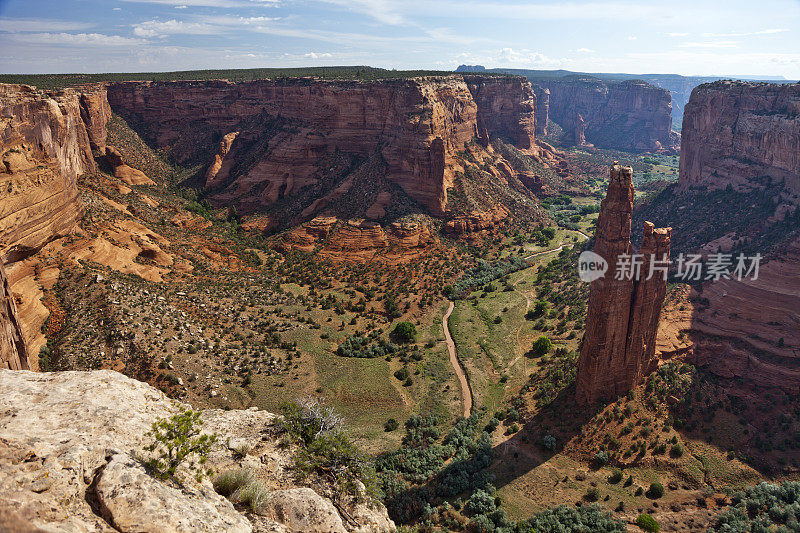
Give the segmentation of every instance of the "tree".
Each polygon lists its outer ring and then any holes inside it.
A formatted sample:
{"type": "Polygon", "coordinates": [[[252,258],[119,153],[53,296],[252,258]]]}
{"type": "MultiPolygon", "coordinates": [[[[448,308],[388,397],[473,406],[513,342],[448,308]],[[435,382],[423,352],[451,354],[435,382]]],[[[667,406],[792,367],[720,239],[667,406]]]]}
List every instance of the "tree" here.
{"type": "Polygon", "coordinates": [[[212,445],[218,440],[216,434],[200,434],[202,423],[199,412],[188,409],[182,409],[179,413],[168,419],[159,418],[154,422],[148,435],[155,440],[144,449],[150,452],[156,452],[157,456],[148,460],[146,464],[161,478],[174,478],[180,464],[190,459],[189,470],[195,474],[200,480],[206,472],[204,465],[212,445]]]}
{"type": "Polygon", "coordinates": [[[548,337],[544,336],[540,336],[533,344],[531,351],[534,357],[540,357],[545,355],[549,352],[552,347],[552,342],[548,337]]]}
{"type": "Polygon", "coordinates": [[[416,327],[410,322],[400,322],[395,327],[391,335],[395,342],[404,343],[410,343],[414,341],[416,337],[416,327]]]}

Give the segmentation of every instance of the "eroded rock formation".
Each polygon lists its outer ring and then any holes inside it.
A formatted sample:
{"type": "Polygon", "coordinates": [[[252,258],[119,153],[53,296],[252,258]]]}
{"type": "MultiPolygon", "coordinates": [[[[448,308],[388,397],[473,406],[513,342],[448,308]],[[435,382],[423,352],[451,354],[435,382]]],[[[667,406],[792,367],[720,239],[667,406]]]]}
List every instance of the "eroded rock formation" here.
{"type": "Polygon", "coordinates": [[[631,219],[634,198],[633,169],[615,164],[610,168],[610,181],[606,197],[602,202],[595,238],[594,252],[603,257],[609,265],[605,276],[591,283],[586,327],[579,357],[576,392],[577,400],[582,403],[590,403],[603,399],[613,399],[636,386],[643,376],[653,370],[656,362],[654,358],[656,334],[667,283],[664,275],[655,269],[653,276],[649,276],[651,254],[659,261],[670,254],[671,228],[655,229],[652,223],[645,223],[643,244],[639,253],[644,255],[639,276],[617,276],[618,271],[624,268],[623,257],[630,257],[632,253],[631,236],[631,219]]]}
{"type": "Polygon", "coordinates": [[[230,502],[215,492],[208,478],[199,483],[182,467],[178,470],[184,482],[180,488],[158,480],[147,472],[137,457],[149,442],[148,432],[156,418],[168,418],[186,405],[168,399],[161,391],[112,371],[38,373],[23,371],[0,370],[0,510],[10,510],[18,523],[53,531],[120,531],[133,532],[202,531],[213,532],[364,531],[389,532],[395,529],[382,504],[370,500],[358,502],[345,495],[338,502],[342,515],[331,501],[309,488],[296,486],[292,481],[292,450],[279,445],[278,439],[266,437],[277,419],[272,413],[256,410],[203,410],[203,433],[216,433],[221,438],[208,456],[208,466],[218,472],[246,467],[263,483],[270,494],[258,514],[241,514],[230,502]],[[232,450],[241,445],[251,450],[244,458],[232,450]]]}
{"type": "Polygon", "coordinates": [[[0,188],[3,192],[0,204],[0,260],[7,263],[19,260],[31,254],[56,237],[69,233],[75,226],[81,212],[78,196],[77,179],[80,174],[95,171],[95,165],[86,129],[82,120],[79,94],[72,90],[50,93],[39,92],[29,86],[0,84],[0,151],[0,188]]]}
{"type": "Polygon", "coordinates": [[[302,188],[318,183],[323,159],[338,150],[368,158],[378,151],[387,164],[386,179],[399,185],[409,196],[436,214],[443,213],[447,199],[447,188],[453,185],[455,155],[470,139],[496,135],[509,139],[520,148],[536,153],[534,108],[536,99],[529,83],[520,78],[478,77],[456,75],[363,83],[322,81],[311,79],[230,83],[225,81],[115,83],[108,86],[108,99],[115,110],[142,127],[142,134],[154,145],[168,150],[179,161],[209,162],[209,151],[217,151],[206,178],[213,182],[218,203],[236,202],[246,212],[297,194],[302,188]],[[226,135],[239,131],[234,141],[226,135]]]}
{"type": "Polygon", "coordinates": [[[721,81],[696,87],[685,109],[682,135],[680,169],[680,183],[682,188],[701,186],[724,189],[730,185],[737,191],[748,192],[765,178],[783,183],[795,195],[795,204],[800,193],[800,84],[779,85],[764,83],[721,81]]]}
{"type": "Polygon", "coordinates": [[[0,368],[15,370],[25,370],[29,368],[27,347],[21,325],[18,318],[16,302],[9,285],[2,262],[0,260],[0,368]]]}
{"type": "MultiPolygon", "coordinates": [[[[549,117],[564,129],[564,142],[578,145],[589,143],[598,147],[632,151],[653,151],[678,149],[679,137],[672,129],[672,107],[670,92],[642,81],[605,82],[589,76],[569,76],[547,80],[536,80],[535,84],[549,90],[548,107],[549,117]]],[[[537,113],[544,113],[544,109],[538,109],[537,113]]]]}

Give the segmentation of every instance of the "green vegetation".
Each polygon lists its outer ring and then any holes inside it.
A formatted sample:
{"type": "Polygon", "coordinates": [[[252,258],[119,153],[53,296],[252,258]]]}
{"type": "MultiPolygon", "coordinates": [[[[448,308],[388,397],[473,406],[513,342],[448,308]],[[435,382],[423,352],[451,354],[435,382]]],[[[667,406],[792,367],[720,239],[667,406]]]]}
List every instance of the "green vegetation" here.
{"type": "MultiPolygon", "coordinates": [[[[59,89],[76,85],[106,81],[118,82],[123,81],[173,81],[225,79],[236,82],[268,79],[305,78],[310,77],[328,80],[350,80],[362,82],[411,78],[425,76],[449,76],[455,73],[448,71],[416,70],[390,70],[366,66],[332,66],[326,67],[277,68],[200,70],[165,72],[74,74],[8,74],[0,75],[0,83],[18,83],[34,85],[42,89],[59,89]]],[[[508,75],[492,73],[480,73],[486,75],[502,77],[508,75]]],[[[469,77],[469,73],[460,73],[469,77]]]]}
{"type": "Polygon", "coordinates": [[[405,344],[411,343],[415,341],[417,333],[415,326],[410,322],[404,321],[397,324],[391,334],[391,337],[397,342],[405,344]]]}
{"type": "Polygon", "coordinates": [[[646,493],[647,497],[653,499],[657,499],[661,498],[664,494],[664,486],[659,482],[654,482],[650,484],[649,488],[646,493]]]}
{"type": "Polygon", "coordinates": [[[369,358],[382,357],[396,353],[399,349],[396,345],[377,336],[379,332],[375,331],[367,336],[356,335],[347,337],[343,343],[337,349],[337,355],[344,357],[369,358]]]}
{"type": "Polygon", "coordinates": [[[578,507],[563,505],[538,513],[526,522],[529,529],[522,531],[541,532],[556,532],[571,533],[596,532],[621,533],[626,531],[625,524],[596,505],[586,505],[578,507]]]}
{"type": "Polygon", "coordinates": [[[152,437],[153,442],[146,446],[145,450],[157,455],[146,461],[146,465],[160,478],[175,478],[179,466],[188,460],[188,468],[200,481],[207,472],[204,466],[211,448],[217,440],[216,434],[199,434],[202,424],[200,412],[184,409],[168,419],[158,418],[153,424],[148,436],[152,437]]]}
{"type": "Polygon", "coordinates": [[[637,526],[644,531],[656,533],[661,529],[657,521],[649,514],[643,513],[638,516],[636,522],[637,526]]]}
{"type": "Polygon", "coordinates": [[[715,523],[708,531],[719,532],[725,532],[796,531],[800,526],[800,482],[791,481],[780,483],[761,483],[757,485],[735,493],[732,498],[732,507],[718,516],[715,523]]]}
{"type": "Polygon", "coordinates": [[[238,468],[225,471],[216,476],[213,481],[213,485],[216,492],[221,495],[226,497],[234,503],[241,503],[247,507],[252,511],[257,513],[261,510],[269,492],[264,483],[256,479],[255,475],[251,470],[244,468],[238,468]]]}
{"type": "Polygon", "coordinates": [[[533,344],[531,351],[531,355],[534,357],[541,357],[547,354],[551,350],[552,346],[552,341],[548,337],[544,336],[540,336],[533,344]]]}

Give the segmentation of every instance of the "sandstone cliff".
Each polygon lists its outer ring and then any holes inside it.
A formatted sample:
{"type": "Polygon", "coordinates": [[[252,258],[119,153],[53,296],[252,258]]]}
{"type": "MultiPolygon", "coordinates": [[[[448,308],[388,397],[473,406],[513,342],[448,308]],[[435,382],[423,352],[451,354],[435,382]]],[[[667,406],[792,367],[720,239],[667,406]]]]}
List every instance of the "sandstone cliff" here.
{"type": "Polygon", "coordinates": [[[622,167],[615,163],[610,169],[610,181],[606,197],[602,202],[596,231],[594,252],[603,257],[609,265],[605,276],[591,283],[586,327],[579,358],[576,391],[577,400],[582,403],[613,399],[636,386],[645,375],[654,369],[655,338],[666,289],[666,280],[657,271],[649,280],[650,253],[659,259],[665,254],[669,257],[671,228],[655,229],[652,224],[646,223],[644,229],[644,243],[639,253],[646,255],[639,279],[617,279],[618,268],[622,265],[621,257],[632,254],[631,235],[631,217],[633,209],[634,191],[632,180],[633,170],[629,167],[622,167]]]}
{"type": "Polygon", "coordinates": [[[25,370],[29,369],[27,346],[17,312],[16,302],[9,285],[2,262],[0,262],[0,368],[15,370],[25,370]]]}
{"type": "Polygon", "coordinates": [[[691,98],[684,111],[681,148],[680,183],[683,189],[691,187],[725,188],[731,185],[736,191],[747,192],[762,185],[765,178],[777,182],[783,182],[786,188],[795,194],[794,202],[799,204],[800,184],[800,84],[779,85],[763,83],[722,81],[699,86],[693,90],[691,98]]]}
{"type": "MultiPolygon", "coordinates": [[[[641,81],[605,82],[589,76],[570,76],[562,78],[536,80],[535,84],[549,90],[548,109],[549,118],[564,129],[564,142],[577,145],[589,143],[598,147],[630,151],[656,151],[678,149],[679,136],[672,131],[671,98],[668,91],[641,81]]],[[[545,109],[539,108],[536,113],[544,115],[545,109]]]]}
{"type": "Polygon", "coordinates": [[[0,186],[3,191],[3,200],[0,204],[0,260],[7,262],[17,261],[31,254],[56,237],[69,233],[75,226],[81,211],[78,199],[77,179],[79,175],[96,170],[86,129],[82,120],[79,94],[71,89],[55,93],[41,93],[28,86],[0,85],[0,186]]]}
{"type": "Polygon", "coordinates": [[[40,373],[0,370],[0,517],[9,517],[26,526],[51,531],[151,532],[156,533],[192,531],[223,532],[271,531],[276,532],[324,531],[340,533],[394,531],[394,525],[381,504],[340,500],[339,507],[310,488],[296,486],[292,481],[290,448],[281,447],[273,431],[276,415],[257,410],[237,411],[207,410],[202,412],[203,432],[216,433],[221,439],[209,455],[208,465],[218,472],[233,468],[248,468],[261,480],[269,491],[258,513],[241,514],[228,500],[215,493],[208,479],[199,483],[185,475],[182,487],[174,486],[150,476],[137,458],[148,442],[147,434],[155,418],[168,418],[183,405],[171,400],[155,388],[112,371],[40,373]],[[244,456],[233,449],[251,449],[244,456]]]}
{"type": "Polygon", "coordinates": [[[378,152],[386,164],[385,178],[435,214],[443,213],[447,200],[447,189],[452,186],[456,153],[475,137],[504,136],[523,149],[535,152],[535,97],[529,84],[519,78],[444,76],[363,83],[322,81],[311,79],[230,83],[225,81],[145,83],[129,82],[108,85],[110,106],[138,127],[150,144],[167,150],[177,161],[209,163],[205,185],[213,185],[217,203],[237,203],[246,213],[296,195],[301,189],[319,184],[330,156],[338,151],[366,158],[378,152]]]}

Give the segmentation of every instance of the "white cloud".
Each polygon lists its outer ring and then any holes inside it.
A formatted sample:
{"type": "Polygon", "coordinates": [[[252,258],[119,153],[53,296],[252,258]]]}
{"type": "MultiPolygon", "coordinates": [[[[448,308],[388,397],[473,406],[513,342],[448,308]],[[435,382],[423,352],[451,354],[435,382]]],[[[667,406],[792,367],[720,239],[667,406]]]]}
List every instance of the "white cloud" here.
{"type": "Polygon", "coordinates": [[[166,21],[150,20],[134,25],[133,33],[140,37],[165,37],[169,35],[179,34],[200,35],[208,35],[220,33],[220,28],[201,22],[185,22],[172,19],[166,21]]]}
{"type": "Polygon", "coordinates": [[[165,5],[182,6],[178,8],[195,7],[237,8],[245,7],[270,6],[278,6],[281,0],[122,0],[122,1],[134,3],[144,3],[165,5]]]}
{"type": "Polygon", "coordinates": [[[148,42],[142,39],[124,37],[116,35],[110,35],[94,33],[79,33],[75,34],[65,33],[22,33],[18,34],[11,34],[11,38],[16,41],[39,44],[53,44],[79,46],[130,46],[143,44],[148,42]]]}
{"type": "Polygon", "coordinates": [[[187,9],[188,6],[184,5],[177,5],[173,7],[176,9],[187,9]]]}
{"type": "Polygon", "coordinates": [[[775,29],[767,29],[758,31],[735,33],[737,32],[723,33],[704,33],[703,36],[708,37],[741,37],[761,35],[769,35],[781,33],[789,31],[788,29],[782,28],[775,29]]]}
{"type": "Polygon", "coordinates": [[[670,37],[682,37],[690,35],[688,34],[690,33],[678,32],[670,32],[666,34],[670,37]]]}
{"type": "Polygon", "coordinates": [[[13,33],[24,32],[55,32],[85,30],[94,26],[94,24],[88,23],[69,21],[46,19],[40,19],[32,18],[28,19],[0,18],[0,31],[13,33]]]}
{"type": "Polygon", "coordinates": [[[399,25],[405,22],[405,18],[396,11],[401,6],[391,0],[320,0],[323,2],[337,5],[368,16],[382,23],[392,25],[399,25]]]}
{"type": "Polygon", "coordinates": [[[333,57],[334,56],[330,53],[324,53],[311,52],[304,54],[304,57],[316,60],[316,59],[329,58],[333,57]]]}
{"type": "Polygon", "coordinates": [[[678,45],[683,48],[737,48],[739,44],[735,41],[727,40],[723,40],[719,41],[697,42],[688,42],[678,45]]]}
{"type": "Polygon", "coordinates": [[[587,48],[578,48],[576,51],[576,52],[581,53],[595,53],[595,50],[587,48]]]}

